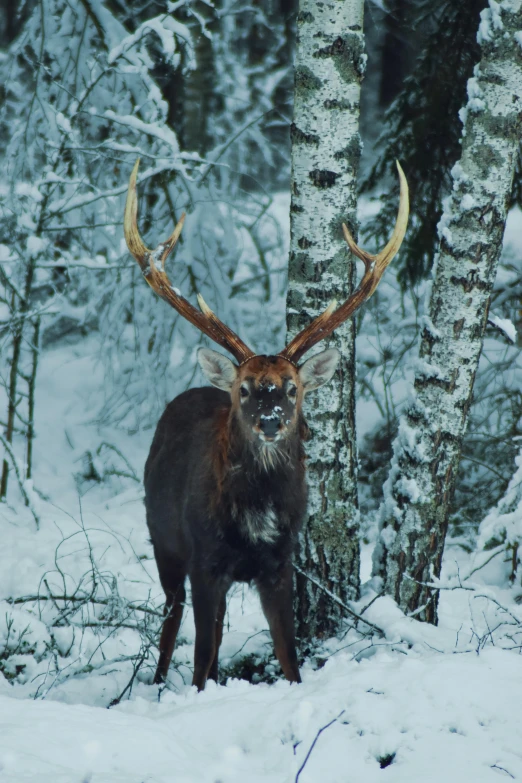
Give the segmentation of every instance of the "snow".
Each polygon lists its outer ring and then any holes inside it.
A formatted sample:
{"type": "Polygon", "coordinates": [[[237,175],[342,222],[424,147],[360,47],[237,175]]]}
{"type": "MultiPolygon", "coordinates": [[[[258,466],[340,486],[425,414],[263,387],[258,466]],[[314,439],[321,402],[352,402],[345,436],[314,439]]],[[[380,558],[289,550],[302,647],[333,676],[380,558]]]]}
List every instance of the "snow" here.
{"type": "MultiPolygon", "coordinates": [[[[101,441],[112,443],[129,462],[128,473],[140,474],[151,437],[150,431],[128,434],[106,426],[99,432],[94,421],[102,385],[101,367],[94,361],[94,339],[90,338],[75,346],[45,351],[41,359],[34,484],[50,499],[39,498],[40,531],[23,503],[2,507],[4,536],[0,558],[0,650],[7,644],[10,654],[0,680],[0,779],[6,783],[32,782],[149,783],[257,783],[375,781],[413,781],[494,783],[498,775],[522,777],[521,731],[522,656],[498,629],[490,641],[487,633],[504,617],[493,599],[522,621],[522,607],[515,605],[507,590],[487,583],[489,566],[472,575],[474,592],[459,588],[459,574],[471,572],[473,564],[464,552],[450,548],[445,569],[439,627],[426,626],[404,616],[389,597],[377,598],[363,616],[385,633],[365,637],[348,628],[339,639],[325,640],[302,668],[303,683],[297,687],[282,680],[253,684],[230,676],[224,685],[209,684],[201,695],[190,686],[194,633],[190,607],[186,610],[167,690],[151,685],[154,651],[119,704],[106,709],[128,684],[143,639],[136,630],[49,625],[55,613],[50,600],[11,605],[5,599],[78,590],[91,591],[94,582],[106,585],[105,618],[129,603],[158,611],[153,628],[159,628],[162,598],[145,523],[140,482],[110,474],[108,456],[98,448],[101,441]],[[101,483],[79,479],[86,450],[92,453],[98,472],[109,477],[101,483]]],[[[279,672],[256,594],[240,586],[230,595],[221,655],[221,667],[229,667],[247,653],[261,664],[266,674],[279,672]]],[[[360,611],[376,596],[368,587],[356,610],[360,611]]],[[[90,612],[91,623],[103,623],[103,613],[90,612]]],[[[128,613],[129,627],[140,612],[128,613]]]]}
{"type": "Polygon", "coordinates": [[[468,211],[474,208],[476,204],[474,197],[470,194],[465,194],[462,199],[460,203],[460,208],[464,211],[468,211]]]}
{"type": "Polygon", "coordinates": [[[477,42],[480,44],[492,40],[492,27],[498,30],[503,30],[503,25],[500,10],[501,7],[508,7],[505,2],[501,3],[496,2],[496,0],[488,0],[489,7],[483,10],[480,15],[481,19],[477,36],[477,42]]]}
{"type": "Polygon", "coordinates": [[[440,229],[440,236],[444,238],[450,247],[453,243],[453,237],[450,229],[446,226],[442,226],[440,229]]]}
{"type": "Polygon", "coordinates": [[[478,112],[482,111],[486,108],[486,104],[483,98],[483,94],[478,82],[478,74],[475,76],[470,78],[467,83],[467,88],[468,100],[467,107],[468,111],[478,112]]]}
{"type": "MultiPolygon", "coordinates": [[[[108,109],[104,111],[104,116],[118,123],[148,134],[155,137],[164,142],[171,148],[173,157],[179,157],[179,146],[177,138],[174,132],[169,129],[166,125],[159,123],[148,123],[135,116],[117,114],[112,110],[108,109]]],[[[142,176],[142,179],[148,177],[148,172],[142,176]]]]}
{"type": "Polygon", "coordinates": [[[27,250],[30,255],[37,255],[46,249],[48,245],[48,241],[39,237],[34,236],[30,236],[27,240],[27,250]]]}
{"type": "Polygon", "coordinates": [[[391,548],[395,539],[396,535],[396,531],[391,526],[387,526],[382,529],[380,533],[380,536],[387,548],[391,548]]]}
{"type": "Polygon", "coordinates": [[[358,663],[346,655],[332,656],[320,672],[308,672],[301,687],[281,682],[271,686],[232,681],[225,689],[211,685],[202,695],[191,690],[181,694],[167,693],[159,705],[142,696],[111,710],[44,701],[32,703],[0,696],[1,714],[10,718],[2,721],[0,761],[5,783],[83,780],[135,783],[143,781],[189,783],[220,781],[226,783],[294,781],[319,730],[338,715],[338,719],[320,737],[299,779],[303,783],[352,780],[382,781],[381,763],[388,757],[394,758],[385,775],[389,781],[495,781],[495,771],[504,770],[516,779],[522,774],[518,712],[522,691],[519,656],[491,649],[479,655],[400,656],[383,649],[358,663]],[[27,742],[29,714],[31,736],[30,749],[27,742]]]}
{"type": "Polygon", "coordinates": [[[72,133],[72,127],[69,118],[65,116],[62,112],[57,112],[55,117],[56,123],[58,128],[66,134],[72,133]]]}
{"type": "Polygon", "coordinates": [[[518,546],[522,544],[522,452],[521,450],[515,460],[517,468],[509,484],[505,494],[498,504],[485,518],[481,523],[477,545],[478,550],[483,549],[491,549],[494,543],[504,542],[512,546],[518,546]]]}
{"type": "Polygon", "coordinates": [[[415,357],[412,361],[412,366],[417,377],[422,378],[434,378],[440,380],[445,380],[445,376],[441,369],[441,368],[418,357],[415,357]]]}
{"type": "Polygon", "coordinates": [[[440,331],[435,327],[431,319],[428,314],[423,314],[419,320],[419,326],[421,331],[426,330],[433,339],[440,339],[441,335],[440,331]]]}
{"type": "Polygon", "coordinates": [[[465,183],[469,181],[469,176],[464,170],[460,161],[457,161],[452,168],[450,172],[453,180],[453,188],[456,189],[460,183],[465,183]]]}
{"type": "Polygon", "coordinates": [[[17,196],[24,196],[29,198],[37,202],[41,201],[43,197],[38,187],[33,184],[21,181],[16,183],[15,192],[17,196]]]}
{"type": "Polygon", "coordinates": [[[134,33],[122,39],[119,44],[112,49],[109,54],[108,59],[109,64],[113,63],[135,45],[143,36],[149,32],[154,32],[161,41],[162,49],[165,59],[174,66],[179,65],[180,55],[176,53],[176,37],[179,36],[186,43],[190,43],[190,35],[186,26],[165,15],[147,20],[141,24],[134,33]]]}
{"type": "MultiPolygon", "coordinates": [[[[437,225],[437,230],[439,237],[445,239],[450,247],[453,243],[452,233],[449,227],[452,220],[451,203],[451,199],[448,195],[443,201],[443,213],[437,225]]],[[[434,275],[434,270],[432,274],[434,275]]]]}
{"type": "Polygon", "coordinates": [[[11,260],[12,260],[11,250],[7,245],[1,244],[0,245],[0,263],[5,263],[11,260]]]}
{"type": "Polygon", "coordinates": [[[415,503],[422,495],[417,483],[414,479],[406,479],[405,477],[401,477],[396,484],[397,492],[409,498],[411,502],[415,503]]]}
{"type": "Polygon", "coordinates": [[[511,320],[506,318],[501,318],[489,312],[488,317],[488,321],[496,327],[505,334],[512,343],[516,343],[517,337],[517,331],[515,326],[511,320]]]}
{"type": "Polygon", "coordinates": [[[267,421],[269,420],[278,419],[279,417],[275,410],[272,410],[270,414],[261,414],[259,419],[267,421]]]}
{"type": "Polygon", "coordinates": [[[466,130],[465,128],[467,120],[467,107],[461,107],[458,111],[458,115],[462,125],[463,126],[462,131],[462,137],[466,137],[466,130]]]}

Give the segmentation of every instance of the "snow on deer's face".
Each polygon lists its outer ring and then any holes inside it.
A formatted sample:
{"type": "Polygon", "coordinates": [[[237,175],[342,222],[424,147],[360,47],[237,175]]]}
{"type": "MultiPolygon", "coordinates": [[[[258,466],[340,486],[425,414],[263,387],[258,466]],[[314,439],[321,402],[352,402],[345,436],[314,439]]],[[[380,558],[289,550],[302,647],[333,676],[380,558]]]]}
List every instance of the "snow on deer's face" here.
{"type": "Polygon", "coordinates": [[[288,361],[277,356],[256,356],[246,362],[239,369],[232,393],[232,401],[245,434],[267,444],[275,444],[281,441],[292,432],[297,421],[297,414],[300,407],[302,395],[297,369],[288,361]]]}

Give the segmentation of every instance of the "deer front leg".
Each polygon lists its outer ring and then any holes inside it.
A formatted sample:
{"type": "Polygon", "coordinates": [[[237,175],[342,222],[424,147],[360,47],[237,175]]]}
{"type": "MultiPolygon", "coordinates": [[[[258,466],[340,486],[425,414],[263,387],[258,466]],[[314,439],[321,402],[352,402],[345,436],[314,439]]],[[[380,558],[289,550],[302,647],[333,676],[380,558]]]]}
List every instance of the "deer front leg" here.
{"type": "Polygon", "coordinates": [[[285,676],[291,682],[301,683],[296,650],[293,609],[293,592],[292,569],[291,563],[287,563],[279,581],[275,583],[258,581],[257,585],[261,600],[262,607],[269,626],[275,649],[275,653],[285,676]]]}
{"type": "Polygon", "coordinates": [[[215,636],[216,640],[215,649],[215,655],[207,678],[214,680],[217,684],[218,678],[218,664],[219,650],[221,645],[223,633],[223,625],[226,608],[226,596],[223,596],[219,605],[215,625],[215,636]]]}
{"type": "Polygon", "coordinates": [[[217,631],[223,620],[226,589],[222,584],[213,580],[206,574],[199,572],[191,575],[192,599],[196,631],[193,684],[199,691],[203,691],[215,660],[217,669],[218,640],[222,641],[217,631]]]}
{"type": "Polygon", "coordinates": [[[157,557],[160,578],[166,595],[166,600],[164,612],[165,618],[162,629],[159,646],[159,658],[153,684],[161,684],[166,680],[177,636],[182,618],[185,599],[185,589],[184,585],[185,573],[183,569],[176,561],[164,561],[157,557]]]}

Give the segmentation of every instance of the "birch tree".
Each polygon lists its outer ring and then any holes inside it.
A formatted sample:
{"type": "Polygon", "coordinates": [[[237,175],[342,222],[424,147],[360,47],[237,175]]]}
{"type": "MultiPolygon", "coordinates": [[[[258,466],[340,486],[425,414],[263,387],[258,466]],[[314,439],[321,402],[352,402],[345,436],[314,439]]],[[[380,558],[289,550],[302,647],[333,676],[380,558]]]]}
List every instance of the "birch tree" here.
{"type": "Polygon", "coordinates": [[[436,261],[416,366],[413,397],[400,423],[382,512],[383,525],[375,555],[374,572],[383,578],[385,591],[393,596],[403,610],[431,623],[437,623],[438,592],[432,582],[439,576],[453,490],[488,314],[488,307],[502,245],[507,210],[519,148],[522,116],[522,0],[505,0],[499,4],[491,0],[488,8],[482,11],[477,39],[481,48],[481,59],[467,85],[468,103],[459,113],[464,126],[461,157],[452,170],[452,190],[439,225],[440,248],[436,261]]]}
{"type": "MultiPolygon", "coordinates": [[[[360,142],[358,126],[360,86],[365,64],[363,49],[363,0],[328,0],[322,3],[301,0],[298,13],[295,70],[295,102],[292,129],[291,234],[287,325],[290,337],[303,328],[333,299],[344,300],[352,289],[354,268],[342,236],[341,224],[344,220],[353,229],[355,221],[357,175],[360,152],[360,142]]],[[[309,397],[307,417],[313,437],[308,450],[308,471],[310,486],[308,520],[301,538],[297,561],[298,634],[303,638],[332,633],[337,628],[340,616],[336,606],[316,582],[320,583],[342,600],[357,597],[359,587],[359,556],[356,476],[357,472],[354,402],[355,353],[353,321],[337,330],[332,342],[341,350],[342,359],[336,383],[309,397]]]]}

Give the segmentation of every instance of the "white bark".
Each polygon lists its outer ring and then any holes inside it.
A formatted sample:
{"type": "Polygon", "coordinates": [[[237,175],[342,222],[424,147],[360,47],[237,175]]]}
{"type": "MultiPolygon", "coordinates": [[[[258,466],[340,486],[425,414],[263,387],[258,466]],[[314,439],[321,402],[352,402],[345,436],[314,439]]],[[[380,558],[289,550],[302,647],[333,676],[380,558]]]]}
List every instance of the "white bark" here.
{"type": "MultiPolygon", "coordinates": [[[[354,266],[342,237],[341,222],[355,223],[357,171],[360,153],[360,141],[358,128],[360,87],[365,61],[363,50],[363,0],[301,0],[298,17],[295,71],[295,103],[292,130],[292,174],[291,237],[288,306],[288,339],[304,327],[333,299],[344,300],[352,289],[354,266]]],[[[356,597],[359,586],[359,564],[354,401],[355,359],[353,322],[348,322],[329,340],[343,353],[340,369],[333,381],[309,396],[305,413],[312,432],[312,439],[308,447],[309,519],[302,534],[298,565],[343,600],[356,597]]],[[[338,622],[335,605],[302,576],[297,579],[300,636],[307,637],[333,632],[338,622]]]]}
{"type": "Polygon", "coordinates": [[[453,189],[439,225],[440,245],[415,374],[414,397],[400,424],[390,475],[385,490],[382,530],[375,557],[375,573],[384,578],[386,591],[394,597],[405,612],[418,612],[418,618],[437,623],[437,592],[421,584],[439,576],[452,494],[487,319],[489,302],[501,250],[508,202],[512,185],[520,139],[522,111],[522,0],[509,0],[499,3],[490,0],[490,7],[482,12],[478,38],[483,54],[468,84],[468,105],[460,112],[463,121],[462,156],[452,171],[453,189]]]}

